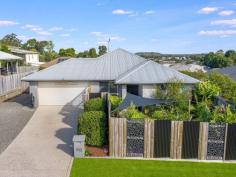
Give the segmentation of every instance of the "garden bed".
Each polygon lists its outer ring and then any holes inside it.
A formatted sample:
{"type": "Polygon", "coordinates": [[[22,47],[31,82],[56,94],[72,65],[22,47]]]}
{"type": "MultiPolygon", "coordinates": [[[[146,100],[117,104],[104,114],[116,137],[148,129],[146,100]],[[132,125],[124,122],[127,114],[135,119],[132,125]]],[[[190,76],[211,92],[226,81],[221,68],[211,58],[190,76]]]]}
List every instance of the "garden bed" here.
{"type": "Polygon", "coordinates": [[[90,146],[86,146],[86,151],[90,154],[86,154],[89,156],[96,157],[103,157],[108,156],[108,148],[107,146],[101,147],[90,146]]]}

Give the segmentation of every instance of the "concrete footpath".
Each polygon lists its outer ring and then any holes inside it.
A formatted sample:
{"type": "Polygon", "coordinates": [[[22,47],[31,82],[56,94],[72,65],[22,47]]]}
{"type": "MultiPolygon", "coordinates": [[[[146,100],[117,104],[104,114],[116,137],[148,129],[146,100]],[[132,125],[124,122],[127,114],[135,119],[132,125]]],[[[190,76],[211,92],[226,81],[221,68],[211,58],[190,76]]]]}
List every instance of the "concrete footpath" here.
{"type": "Polygon", "coordinates": [[[64,177],[68,176],[72,159],[73,150],[72,145],[72,137],[76,132],[77,122],[77,118],[80,112],[80,110],[71,106],[40,106],[35,112],[33,116],[21,132],[11,144],[7,148],[0,156],[0,177],[64,177]]]}

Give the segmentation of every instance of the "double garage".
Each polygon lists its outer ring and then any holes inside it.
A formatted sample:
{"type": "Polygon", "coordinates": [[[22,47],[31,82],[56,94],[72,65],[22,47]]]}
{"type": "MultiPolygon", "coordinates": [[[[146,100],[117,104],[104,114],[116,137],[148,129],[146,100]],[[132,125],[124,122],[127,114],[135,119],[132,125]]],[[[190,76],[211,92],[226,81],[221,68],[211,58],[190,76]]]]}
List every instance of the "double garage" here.
{"type": "Polygon", "coordinates": [[[33,102],[34,106],[49,105],[58,105],[62,106],[67,105],[79,105],[82,101],[82,95],[84,92],[88,87],[88,82],[81,82],[77,81],[71,82],[65,81],[55,82],[49,81],[51,82],[30,82],[30,93],[32,94],[33,98],[33,102]]]}

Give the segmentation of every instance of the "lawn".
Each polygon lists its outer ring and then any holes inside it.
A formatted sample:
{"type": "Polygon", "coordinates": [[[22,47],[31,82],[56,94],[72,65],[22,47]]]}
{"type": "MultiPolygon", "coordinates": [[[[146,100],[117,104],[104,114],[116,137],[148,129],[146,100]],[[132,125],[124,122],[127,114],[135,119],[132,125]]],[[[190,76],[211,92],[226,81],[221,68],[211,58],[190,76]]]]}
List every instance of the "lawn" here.
{"type": "Polygon", "coordinates": [[[224,163],[209,163],[187,162],[167,161],[145,160],[126,160],[104,159],[95,159],[86,158],[82,159],[75,159],[73,164],[70,177],[236,177],[236,164],[224,163]]]}

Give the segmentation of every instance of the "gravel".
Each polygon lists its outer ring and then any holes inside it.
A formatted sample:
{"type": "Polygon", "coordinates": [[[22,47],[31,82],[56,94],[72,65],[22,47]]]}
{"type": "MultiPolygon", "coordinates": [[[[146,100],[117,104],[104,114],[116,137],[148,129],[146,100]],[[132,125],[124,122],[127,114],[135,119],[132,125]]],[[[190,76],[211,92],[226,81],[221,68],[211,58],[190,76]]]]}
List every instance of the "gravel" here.
{"type": "Polygon", "coordinates": [[[35,110],[36,109],[32,108],[30,95],[28,94],[23,94],[15,98],[6,102],[0,103],[0,155],[14,139],[20,132],[31,118],[35,110]]]}

